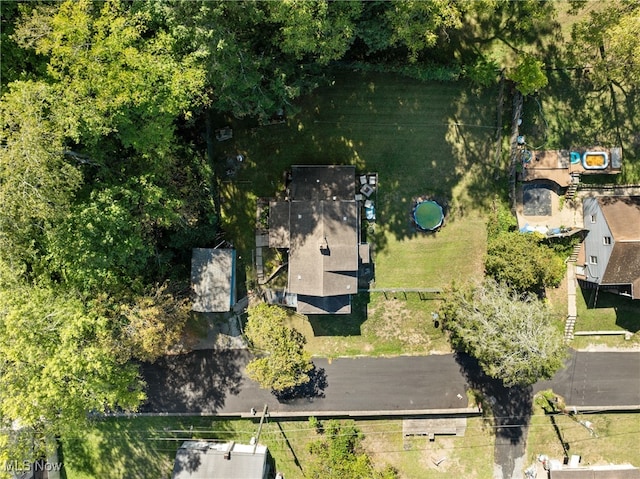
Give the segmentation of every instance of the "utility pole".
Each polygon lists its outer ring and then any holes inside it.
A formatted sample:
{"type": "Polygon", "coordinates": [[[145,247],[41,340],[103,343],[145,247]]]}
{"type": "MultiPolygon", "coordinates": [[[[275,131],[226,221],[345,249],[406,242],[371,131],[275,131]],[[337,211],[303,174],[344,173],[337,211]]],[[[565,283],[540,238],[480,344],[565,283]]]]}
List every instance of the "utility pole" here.
{"type": "Polygon", "coordinates": [[[268,407],[265,403],[263,410],[261,418],[257,435],[255,441],[253,450],[253,454],[255,454],[258,443],[261,433],[263,425],[264,420],[266,416],[268,408],[268,407]]]}

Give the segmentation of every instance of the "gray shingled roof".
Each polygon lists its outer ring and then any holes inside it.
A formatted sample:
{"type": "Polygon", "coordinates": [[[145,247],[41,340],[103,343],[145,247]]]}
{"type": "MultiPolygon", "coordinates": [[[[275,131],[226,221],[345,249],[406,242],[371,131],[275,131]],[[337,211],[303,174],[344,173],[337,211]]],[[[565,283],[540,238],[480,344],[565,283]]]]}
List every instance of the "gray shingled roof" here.
{"type": "Polygon", "coordinates": [[[309,314],[334,313],[350,313],[350,301],[347,295],[356,294],[358,285],[359,239],[359,206],[355,199],[355,166],[293,166],[290,186],[289,201],[274,201],[270,202],[269,227],[269,243],[271,247],[289,248],[288,292],[299,295],[297,311],[309,314]]]}
{"type": "Polygon", "coordinates": [[[254,446],[231,443],[212,443],[201,441],[185,441],[177,451],[173,470],[172,479],[264,479],[267,466],[267,447],[259,444],[253,454],[254,446]]]}
{"type": "Polygon", "coordinates": [[[192,252],[191,275],[192,292],[194,296],[192,310],[199,312],[224,312],[229,311],[235,302],[235,251],[231,249],[216,249],[194,248],[192,252]]]}
{"type": "Polygon", "coordinates": [[[355,192],[355,167],[350,165],[324,165],[322,166],[292,166],[292,181],[290,185],[290,197],[292,201],[308,201],[336,199],[337,200],[353,200],[355,192]]]}
{"type": "Polygon", "coordinates": [[[357,293],[358,247],[358,211],[355,201],[329,201],[291,202],[290,225],[289,280],[288,289],[293,293],[314,296],[333,296],[357,293]]]}

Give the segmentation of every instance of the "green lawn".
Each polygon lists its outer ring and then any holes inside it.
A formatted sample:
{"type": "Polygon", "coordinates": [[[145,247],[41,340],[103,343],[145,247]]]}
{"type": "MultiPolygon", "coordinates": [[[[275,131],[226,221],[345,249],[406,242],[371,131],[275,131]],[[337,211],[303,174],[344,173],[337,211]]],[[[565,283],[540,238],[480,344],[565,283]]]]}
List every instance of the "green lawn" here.
{"type": "Polygon", "coordinates": [[[628,463],[638,466],[638,449],[630,445],[640,443],[640,414],[578,414],[575,419],[565,415],[557,415],[553,416],[559,432],[555,430],[550,416],[544,415],[541,409],[536,408],[531,420],[527,442],[526,466],[536,462],[537,455],[544,454],[552,458],[562,460],[564,454],[559,434],[564,442],[568,444],[569,455],[580,455],[583,464],[619,464],[628,463]],[[596,435],[591,435],[589,431],[577,421],[590,421],[596,435]]]}
{"type": "MultiPolygon", "coordinates": [[[[140,417],[128,419],[106,419],[98,422],[79,437],[62,440],[63,460],[67,479],[110,479],[147,478],[162,479],[170,477],[177,448],[185,439],[198,438],[224,441],[233,440],[246,443],[257,433],[258,423],[247,420],[225,421],[199,417],[176,417],[153,418],[140,417]]],[[[401,420],[357,421],[357,426],[365,435],[363,446],[379,467],[389,463],[399,470],[401,478],[411,479],[444,477],[491,478],[494,439],[490,429],[486,428],[481,418],[471,418],[464,437],[438,437],[435,442],[429,442],[427,438],[403,440],[401,420]],[[444,456],[448,458],[438,468],[432,462],[444,456]]],[[[309,460],[307,444],[320,437],[306,420],[285,422],[265,422],[259,442],[267,445],[278,469],[288,478],[304,477],[305,466],[309,460]]]]}
{"type": "Polygon", "coordinates": [[[251,436],[255,435],[256,427],[249,421],[218,421],[211,418],[194,417],[174,418],[150,417],[138,417],[130,419],[118,418],[109,418],[96,421],[94,425],[75,438],[66,437],[61,440],[62,460],[67,479],[89,479],[170,478],[177,448],[184,440],[194,438],[216,438],[224,441],[233,439],[248,442],[251,436]]]}
{"type": "MultiPolygon", "coordinates": [[[[596,307],[588,307],[587,302],[592,306],[595,296],[595,290],[583,290],[578,288],[576,296],[578,317],[575,327],[575,331],[629,331],[636,333],[640,330],[640,301],[630,299],[609,293],[599,292],[597,298],[596,307]]],[[[625,340],[623,336],[591,336],[583,337],[577,336],[570,345],[575,348],[585,348],[594,344],[621,347],[631,347],[640,343],[640,334],[635,334],[631,340],[625,340]]]]}
{"type": "Polygon", "coordinates": [[[434,442],[425,437],[402,438],[402,420],[364,421],[357,423],[365,435],[364,446],[377,464],[389,464],[399,470],[401,479],[455,478],[460,477],[472,479],[484,479],[493,477],[494,436],[492,428],[488,427],[482,418],[468,418],[466,434],[462,437],[444,436],[437,436],[434,442]],[[434,464],[442,458],[446,458],[438,467],[434,464]]]}
{"type": "Polygon", "coordinates": [[[353,314],[344,316],[314,316],[308,317],[296,314],[291,316],[290,325],[307,337],[306,349],[314,356],[329,357],[368,355],[372,356],[395,355],[414,355],[451,352],[448,341],[441,328],[436,328],[431,313],[436,311],[440,303],[436,295],[425,295],[422,300],[416,293],[407,293],[406,297],[401,293],[385,295],[381,293],[361,294],[354,299],[353,314]]]}
{"type": "MultiPolygon", "coordinates": [[[[252,259],[257,198],[273,196],[284,189],[283,174],[292,164],[353,164],[362,172],[378,172],[379,186],[374,198],[377,209],[377,224],[365,226],[362,237],[372,245],[376,288],[444,288],[452,282],[482,279],[482,257],[486,249],[485,207],[494,198],[496,165],[494,157],[496,105],[496,90],[477,92],[464,82],[448,83],[422,82],[391,74],[338,71],[332,85],[319,88],[296,105],[298,112],[284,124],[254,127],[244,122],[233,122],[234,139],[217,145],[216,158],[223,158],[239,152],[246,156],[237,175],[220,183],[223,228],[239,252],[239,262],[246,270],[248,280],[253,276],[252,259]],[[445,226],[436,234],[417,233],[410,220],[412,202],[418,195],[438,199],[446,210],[445,226]]],[[[445,338],[433,325],[431,314],[437,307],[437,301],[421,301],[414,298],[393,300],[374,295],[357,301],[351,316],[294,317],[293,324],[307,336],[309,349],[315,355],[418,354],[448,350],[445,338]]]]}
{"type": "Polygon", "coordinates": [[[493,196],[495,104],[495,90],[476,93],[465,83],[427,83],[389,74],[361,73],[342,71],[337,73],[334,85],[320,88],[297,104],[299,113],[289,119],[287,123],[250,129],[243,122],[236,125],[232,142],[218,143],[216,155],[220,158],[238,151],[247,156],[238,175],[221,184],[223,226],[243,257],[245,264],[249,266],[253,244],[256,197],[273,195],[283,189],[283,173],[291,164],[354,164],[361,171],[379,172],[379,190],[376,198],[378,222],[366,239],[374,244],[376,261],[381,261],[375,277],[380,285],[444,287],[452,277],[462,278],[481,275],[480,260],[484,251],[483,207],[493,196]],[[411,201],[418,196],[430,196],[441,200],[446,206],[448,214],[446,226],[435,236],[417,234],[410,224],[411,201]],[[402,284],[393,284],[402,268],[402,284]],[[392,267],[395,260],[401,268],[392,267]],[[444,277],[442,265],[447,265],[444,277]]]}
{"type": "Polygon", "coordinates": [[[593,91],[585,76],[579,72],[572,70],[548,71],[549,85],[540,91],[539,95],[528,97],[524,103],[520,133],[524,135],[528,143],[537,149],[551,149],[602,146],[623,146],[623,162],[622,173],[618,175],[583,175],[582,179],[584,183],[640,184],[640,126],[638,92],[626,92],[614,86],[613,93],[608,89],[593,91]]]}

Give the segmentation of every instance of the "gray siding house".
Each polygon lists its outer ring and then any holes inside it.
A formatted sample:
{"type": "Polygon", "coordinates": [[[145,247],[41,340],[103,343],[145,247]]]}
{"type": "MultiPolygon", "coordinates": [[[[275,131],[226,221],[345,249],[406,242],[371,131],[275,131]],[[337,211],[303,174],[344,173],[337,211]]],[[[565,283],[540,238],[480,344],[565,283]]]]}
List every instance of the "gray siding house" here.
{"type": "Polygon", "coordinates": [[[624,196],[608,197],[586,197],[583,202],[583,210],[584,226],[588,233],[584,241],[576,272],[578,279],[597,285],[604,289],[640,300],[640,196],[624,196]]]}

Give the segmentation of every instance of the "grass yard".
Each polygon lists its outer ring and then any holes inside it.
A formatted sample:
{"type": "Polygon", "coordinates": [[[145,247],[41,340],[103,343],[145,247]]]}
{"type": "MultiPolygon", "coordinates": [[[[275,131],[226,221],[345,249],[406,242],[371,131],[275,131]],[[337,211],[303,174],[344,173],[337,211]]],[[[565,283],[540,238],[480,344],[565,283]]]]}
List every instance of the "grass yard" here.
{"type": "Polygon", "coordinates": [[[577,349],[583,349],[598,345],[602,345],[614,347],[638,347],[640,343],[640,334],[637,334],[640,329],[640,301],[635,301],[611,293],[599,292],[596,307],[587,308],[587,300],[591,305],[593,301],[594,290],[583,290],[578,288],[576,297],[578,317],[575,328],[576,331],[630,331],[635,333],[631,340],[625,340],[623,335],[611,336],[589,336],[581,337],[577,335],[570,345],[577,349]]]}
{"type": "Polygon", "coordinates": [[[408,479],[452,478],[487,479],[493,477],[494,434],[492,429],[487,426],[483,418],[469,418],[465,435],[461,437],[447,436],[439,436],[432,442],[426,437],[417,437],[403,438],[401,420],[357,422],[365,435],[364,446],[376,463],[393,465],[400,473],[400,478],[408,479]],[[438,467],[434,463],[445,457],[438,467]]]}
{"type": "Polygon", "coordinates": [[[640,126],[638,92],[627,92],[615,87],[613,93],[608,89],[594,91],[584,73],[573,70],[548,71],[549,84],[538,95],[529,97],[524,102],[522,117],[523,121],[520,131],[534,149],[553,149],[600,146],[623,146],[623,162],[622,173],[618,175],[583,175],[582,179],[584,183],[640,184],[640,126]]]}
{"type": "Polygon", "coordinates": [[[295,314],[290,317],[290,326],[301,332],[307,339],[306,349],[314,356],[328,357],[351,356],[415,355],[435,353],[446,353],[451,351],[447,338],[441,329],[435,327],[431,313],[438,309],[440,302],[433,294],[429,299],[420,299],[416,293],[407,293],[406,297],[401,293],[385,297],[382,293],[362,294],[354,299],[353,314],[344,316],[307,316],[295,314]]]}
{"type": "Polygon", "coordinates": [[[403,285],[445,286],[451,277],[463,278],[481,274],[480,260],[484,251],[483,207],[492,197],[495,186],[492,177],[495,165],[492,152],[495,129],[495,90],[476,93],[465,83],[425,83],[395,75],[339,71],[332,86],[320,88],[299,103],[299,112],[286,123],[250,129],[241,123],[235,126],[233,142],[218,143],[218,158],[241,152],[246,158],[237,176],[221,184],[223,226],[244,258],[245,265],[249,265],[254,238],[256,198],[260,196],[273,196],[284,188],[283,173],[291,164],[354,164],[361,171],[379,172],[379,189],[376,199],[378,222],[368,240],[374,244],[376,255],[385,258],[375,274],[379,284],[391,284],[398,273],[392,265],[393,260],[404,266],[403,285]],[[447,204],[447,224],[439,234],[432,236],[417,234],[410,224],[410,212],[413,199],[419,196],[435,197],[447,204]],[[445,277],[433,262],[441,256],[448,267],[445,277]],[[416,251],[429,247],[429,253],[415,262],[416,251]]]}
{"type": "Polygon", "coordinates": [[[80,436],[61,440],[64,468],[67,479],[114,479],[147,478],[161,479],[170,477],[177,448],[185,439],[198,438],[216,438],[224,441],[233,439],[247,443],[257,430],[253,424],[247,421],[217,421],[211,418],[195,417],[138,417],[134,418],[109,418],[97,421],[80,436]]]}
{"type": "MultiPolygon", "coordinates": [[[[81,436],[62,440],[63,460],[67,479],[127,479],[132,477],[162,479],[170,477],[177,448],[186,439],[197,438],[246,443],[257,433],[258,423],[246,420],[224,421],[200,417],[139,417],[130,419],[114,418],[98,421],[81,436]]],[[[363,446],[379,467],[389,464],[399,470],[401,479],[443,477],[490,478],[493,465],[493,437],[480,418],[471,418],[464,437],[439,437],[431,444],[427,438],[402,440],[402,420],[358,421],[357,426],[365,435],[363,446]],[[437,468],[432,462],[443,457],[448,458],[437,468]]],[[[307,420],[284,422],[265,422],[259,442],[268,446],[277,468],[287,478],[304,478],[304,466],[309,462],[308,443],[320,437],[307,420]]]]}
{"type": "Polygon", "coordinates": [[[554,427],[550,416],[544,415],[540,409],[536,408],[536,412],[532,417],[527,442],[526,465],[536,462],[537,454],[544,454],[551,458],[562,460],[564,453],[559,435],[568,446],[568,455],[580,455],[582,464],[620,464],[629,463],[637,466],[638,455],[637,448],[630,445],[640,443],[640,414],[578,414],[576,420],[593,422],[593,429],[597,436],[592,436],[586,428],[575,420],[565,415],[557,415],[553,416],[557,426],[557,432],[554,427]]]}

